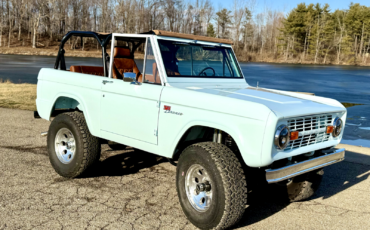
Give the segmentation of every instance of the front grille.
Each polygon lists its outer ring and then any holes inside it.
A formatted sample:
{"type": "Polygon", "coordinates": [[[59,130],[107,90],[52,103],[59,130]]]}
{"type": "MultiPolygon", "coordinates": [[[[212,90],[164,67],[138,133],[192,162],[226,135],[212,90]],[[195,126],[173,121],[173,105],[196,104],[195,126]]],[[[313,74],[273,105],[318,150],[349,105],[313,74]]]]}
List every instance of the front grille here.
{"type": "Polygon", "coordinates": [[[300,132],[305,131],[309,131],[319,129],[326,128],[327,126],[332,124],[332,115],[319,115],[315,116],[312,116],[302,117],[291,119],[288,120],[288,126],[291,131],[298,131],[300,132]]]}
{"type": "Polygon", "coordinates": [[[298,148],[307,146],[328,141],[330,137],[330,134],[326,134],[326,127],[332,124],[332,119],[333,119],[332,115],[314,115],[316,116],[311,116],[289,119],[287,122],[289,128],[291,132],[295,131],[299,131],[299,138],[296,140],[290,142],[285,151],[298,148]]]}

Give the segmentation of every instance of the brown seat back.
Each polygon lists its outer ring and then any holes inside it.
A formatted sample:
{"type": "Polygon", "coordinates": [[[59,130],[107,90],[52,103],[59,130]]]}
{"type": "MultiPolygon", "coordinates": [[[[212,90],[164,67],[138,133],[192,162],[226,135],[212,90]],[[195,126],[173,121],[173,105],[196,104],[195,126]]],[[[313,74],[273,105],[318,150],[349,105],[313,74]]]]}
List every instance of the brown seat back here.
{"type": "Polygon", "coordinates": [[[104,69],[103,67],[93,66],[71,66],[70,68],[70,72],[73,72],[87,74],[100,76],[104,76],[104,69]]]}
{"type": "MultiPolygon", "coordinates": [[[[150,82],[152,83],[161,84],[161,81],[159,73],[157,68],[157,64],[154,62],[152,66],[153,70],[153,74],[147,74],[146,72],[145,76],[145,80],[150,82]]],[[[137,82],[142,82],[142,73],[138,78],[137,82]]]]}
{"type": "Polygon", "coordinates": [[[160,84],[161,82],[160,76],[158,71],[156,62],[154,62],[152,66],[153,72],[153,79],[150,80],[151,82],[158,83],[160,84]]]}
{"type": "Polygon", "coordinates": [[[174,75],[180,75],[178,68],[177,64],[176,66],[177,59],[174,55],[174,54],[169,51],[162,51],[162,56],[163,60],[166,70],[167,75],[173,76],[174,75]]]}
{"type": "Polygon", "coordinates": [[[130,53],[130,50],[127,48],[114,47],[114,59],[113,72],[112,77],[116,79],[123,79],[123,76],[125,72],[132,72],[136,74],[138,79],[139,75],[140,77],[140,72],[135,62],[133,57],[130,53]]]}

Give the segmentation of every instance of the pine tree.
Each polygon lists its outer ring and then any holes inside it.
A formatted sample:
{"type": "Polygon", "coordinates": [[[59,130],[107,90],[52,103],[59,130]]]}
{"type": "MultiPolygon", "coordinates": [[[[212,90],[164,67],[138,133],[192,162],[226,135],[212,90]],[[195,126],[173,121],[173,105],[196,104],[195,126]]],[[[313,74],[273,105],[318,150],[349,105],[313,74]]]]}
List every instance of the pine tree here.
{"type": "Polygon", "coordinates": [[[217,17],[218,29],[218,36],[222,38],[227,38],[228,33],[227,29],[231,22],[231,11],[230,11],[225,8],[220,11],[216,13],[217,17]]]}
{"type": "Polygon", "coordinates": [[[214,29],[214,27],[212,23],[209,23],[208,27],[207,28],[207,36],[210,37],[215,37],[216,35],[214,29]]]}
{"type": "Polygon", "coordinates": [[[302,59],[305,59],[305,57],[311,34],[311,31],[314,23],[313,12],[314,5],[312,4],[307,7],[305,3],[301,3],[295,8],[291,11],[283,22],[283,27],[281,30],[283,34],[283,38],[281,38],[285,40],[286,54],[286,60],[290,54],[294,55],[299,53],[303,53],[302,59]]]}
{"type": "Polygon", "coordinates": [[[355,63],[357,63],[357,59],[362,56],[365,58],[366,48],[365,41],[369,35],[370,27],[370,8],[365,6],[361,6],[361,5],[357,3],[355,4],[351,3],[350,8],[347,13],[345,19],[345,23],[351,26],[348,29],[349,36],[353,39],[354,44],[353,45],[353,49],[355,57],[355,63]]]}
{"type": "Polygon", "coordinates": [[[242,31],[244,39],[244,51],[247,51],[248,45],[247,47],[249,34],[253,31],[253,30],[250,22],[252,18],[252,13],[246,6],[245,11],[245,17],[243,27],[243,31],[242,31]]]}

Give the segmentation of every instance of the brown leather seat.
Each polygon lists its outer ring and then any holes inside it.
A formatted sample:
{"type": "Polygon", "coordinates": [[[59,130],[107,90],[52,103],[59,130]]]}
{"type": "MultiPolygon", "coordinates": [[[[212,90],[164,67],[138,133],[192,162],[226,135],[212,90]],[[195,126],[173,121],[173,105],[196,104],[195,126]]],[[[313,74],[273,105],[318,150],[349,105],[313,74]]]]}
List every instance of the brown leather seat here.
{"type": "Polygon", "coordinates": [[[162,56],[164,64],[166,69],[167,75],[172,76],[176,75],[181,75],[179,72],[178,67],[176,63],[177,62],[177,58],[169,51],[162,51],[162,56]]]}
{"type": "MultiPolygon", "coordinates": [[[[153,70],[153,74],[145,74],[145,80],[146,80],[152,83],[161,84],[161,81],[159,73],[157,68],[157,64],[154,62],[152,66],[153,70]]],[[[142,73],[138,78],[137,82],[142,82],[142,73]]]]}
{"type": "Polygon", "coordinates": [[[136,78],[138,79],[141,74],[135,62],[133,57],[130,52],[131,51],[127,48],[114,47],[114,59],[113,72],[112,77],[116,79],[123,79],[123,76],[125,72],[132,72],[136,74],[136,78]]]}
{"type": "Polygon", "coordinates": [[[71,66],[70,68],[70,72],[74,72],[79,73],[88,74],[100,76],[104,76],[104,69],[103,67],[93,66],[71,66]]]}
{"type": "Polygon", "coordinates": [[[153,70],[153,81],[151,82],[157,83],[161,83],[161,81],[159,73],[157,68],[157,64],[155,63],[154,62],[152,66],[153,70]]]}

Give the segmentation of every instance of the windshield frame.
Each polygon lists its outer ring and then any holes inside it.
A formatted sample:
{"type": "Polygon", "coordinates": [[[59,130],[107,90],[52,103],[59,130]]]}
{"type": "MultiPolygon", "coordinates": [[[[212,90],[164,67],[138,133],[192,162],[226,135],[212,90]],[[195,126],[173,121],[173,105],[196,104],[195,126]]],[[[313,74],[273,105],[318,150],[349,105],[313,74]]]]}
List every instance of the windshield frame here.
{"type": "MultiPolygon", "coordinates": [[[[218,43],[207,42],[194,40],[174,38],[168,37],[157,36],[158,51],[161,57],[160,58],[163,64],[164,69],[168,78],[184,78],[189,79],[187,78],[198,79],[222,79],[239,80],[241,79],[245,80],[244,76],[239,63],[233,50],[231,45],[226,44],[218,43]],[[184,43],[184,45],[188,44],[192,46],[196,46],[207,47],[207,46],[222,50],[223,55],[223,59],[227,58],[225,62],[224,67],[229,69],[230,75],[235,71],[238,76],[210,76],[188,75],[171,75],[167,74],[167,69],[164,63],[162,52],[160,45],[161,41],[184,43]],[[234,61],[235,69],[232,68],[232,61],[234,61]],[[226,57],[229,56],[232,60],[226,57]]],[[[191,57],[192,66],[195,60],[191,57]]]]}

